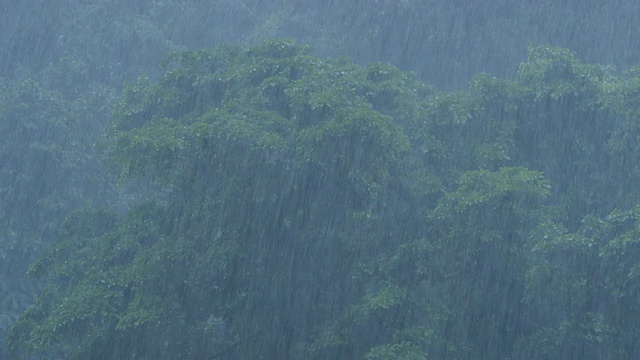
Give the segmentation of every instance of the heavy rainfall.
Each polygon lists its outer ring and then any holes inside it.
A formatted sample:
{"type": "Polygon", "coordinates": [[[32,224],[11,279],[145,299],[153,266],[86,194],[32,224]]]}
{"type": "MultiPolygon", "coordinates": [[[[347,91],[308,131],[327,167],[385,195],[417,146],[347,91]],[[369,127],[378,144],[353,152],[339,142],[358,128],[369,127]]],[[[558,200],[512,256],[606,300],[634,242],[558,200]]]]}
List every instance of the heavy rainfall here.
{"type": "Polygon", "coordinates": [[[583,1],[338,0],[136,0],[0,0],[0,359],[570,359],[640,359],[640,21],[638,0],[583,1]]]}

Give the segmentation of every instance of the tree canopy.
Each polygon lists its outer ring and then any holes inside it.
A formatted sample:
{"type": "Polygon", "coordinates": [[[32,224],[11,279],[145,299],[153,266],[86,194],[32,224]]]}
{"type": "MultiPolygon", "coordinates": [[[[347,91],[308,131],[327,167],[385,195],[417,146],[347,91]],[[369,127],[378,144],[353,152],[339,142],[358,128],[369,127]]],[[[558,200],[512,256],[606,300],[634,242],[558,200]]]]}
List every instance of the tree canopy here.
{"type": "Polygon", "coordinates": [[[45,284],[42,293],[10,330],[7,340],[14,355],[45,354],[50,358],[353,358],[376,359],[480,358],[629,358],[639,354],[637,296],[640,262],[638,240],[638,123],[640,80],[635,69],[618,77],[602,66],[581,64],[568,49],[533,45],[515,80],[501,80],[481,73],[472,82],[469,91],[444,92],[423,84],[412,75],[380,62],[361,67],[346,59],[319,59],[308,49],[283,40],[248,48],[224,46],[208,50],[171,53],[163,62],[157,82],[144,77],[126,87],[113,110],[115,123],[106,130],[101,145],[121,187],[143,195],[116,209],[88,207],[68,215],[53,245],[29,270],[45,284]]]}

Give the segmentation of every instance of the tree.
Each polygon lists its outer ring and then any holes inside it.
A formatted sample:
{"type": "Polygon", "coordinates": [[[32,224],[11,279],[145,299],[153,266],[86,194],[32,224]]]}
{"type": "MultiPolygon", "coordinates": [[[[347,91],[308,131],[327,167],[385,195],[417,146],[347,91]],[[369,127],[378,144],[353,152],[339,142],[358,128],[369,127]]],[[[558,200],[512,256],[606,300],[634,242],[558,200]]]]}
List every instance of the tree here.
{"type": "Polygon", "coordinates": [[[250,49],[222,48],[192,53],[177,53],[167,58],[160,83],[154,85],[143,79],[128,88],[116,113],[119,120],[110,132],[111,158],[122,170],[123,181],[144,176],[148,188],[157,188],[150,200],[155,211],[135,210],[123,218],[113,218],[114,225],[102,230],[78,231],[96,222],[92,212],[72,216],[55,246],[32,271],[44,274],[60,291],[45,291],[36,306],[21,318],[10,335],[14,350],[35,351],[54,348],[65,354],[118,356],[155,350],[159,356],[214,353],[244,357],[260,354],[288,354],[293,343],[308,336],[308,331],[336,313],[352,296],[329,291],[335,287],[347,289],[348,278],[343,275],[355,253],[372,245],[360,238],[364,230],[381,220],[384,202],[401,202],[400,187],[391,186],[404,169],[401,159],[411,153],[402,126],[410,126],[420,106],[405,107],[401,96],[377,110],[370,99],[396,87],[405,92],[427,91],[406,75],[378,64],[364,69],[343,60],[324,61],[309,55],[308,50],[281,41],[250,49]],[[82,344],[72,341],[79,330],[94,329],[82,344]],[[144,223],[144,231],[132,231],[132,225],[144,223]],[[100,297],[100,304],[87,306],[100,297]],[[69,257],[78,261],[64,264],[69,257]],[[394,117],[407,123],[394,123],[394,117]],[[264,331],[267,323],[273,331],[264,331]]]}
{"type": "Polygon", "coordinates": [[[36,303],[13,325],[8,338],[14,356],[37,353],[64,358],[360,358],[373,359],[578,357],[595,358],[606,356],[632,357],[638,353],[632,339],[638,333],[625,315],[634,310],[637,259],[635,247],[636,210],[623,208],[638,203],[638,192],[629,185],[637,178],[635,125],[637,82],[633,72],[619,78],[600,67],[580,64],[568,50],[533,46],[516,82],[479,75],[467,92],[444,93],[419,83],[413,76],[381,63],[360,67],[345,59],[320,60],[307,49],[281,40],[251,48],[223,47],[212,50],[173,53],[164,60],[157,83],[143,77],[126,88],[114,109],[115,122],[103,139],[107,156],[124,187],[144,198],[121,211],[86,208],[69,215],[54,245],[30,270],[46,284],[36,303]]]}

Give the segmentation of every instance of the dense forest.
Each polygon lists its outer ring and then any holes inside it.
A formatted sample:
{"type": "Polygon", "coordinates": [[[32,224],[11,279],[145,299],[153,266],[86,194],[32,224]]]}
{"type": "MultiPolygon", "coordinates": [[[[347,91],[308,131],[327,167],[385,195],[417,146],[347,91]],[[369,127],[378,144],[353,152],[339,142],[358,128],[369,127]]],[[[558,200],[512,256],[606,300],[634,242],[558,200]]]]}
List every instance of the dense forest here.
{"type": "Polygon", "coordinates": [[[640,26],[640,8],[633,1],[595,2],[487,2],[387,0],[342,2],[326,1],[75,1],[64,0],[25,2],[0,0],[0,201],[0,358],[59,359],[632,359],[640,356],[640,175],[640,46],[632,30],[640,26]]]}

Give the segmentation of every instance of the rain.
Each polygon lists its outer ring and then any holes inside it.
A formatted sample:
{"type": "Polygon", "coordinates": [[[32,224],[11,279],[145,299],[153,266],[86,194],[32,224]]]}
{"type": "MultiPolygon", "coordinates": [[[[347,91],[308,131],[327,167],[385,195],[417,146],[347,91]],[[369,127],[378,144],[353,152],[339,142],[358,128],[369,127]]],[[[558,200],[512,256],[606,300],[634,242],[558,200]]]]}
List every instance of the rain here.
{"type": "Polygon", "coordinates": [[[355,359],[374,360],[457,359],[640,359],[640,36],[640,6],[634,1],[288,0],[142,1],[0,0],[0,359],[355,359]]]}

